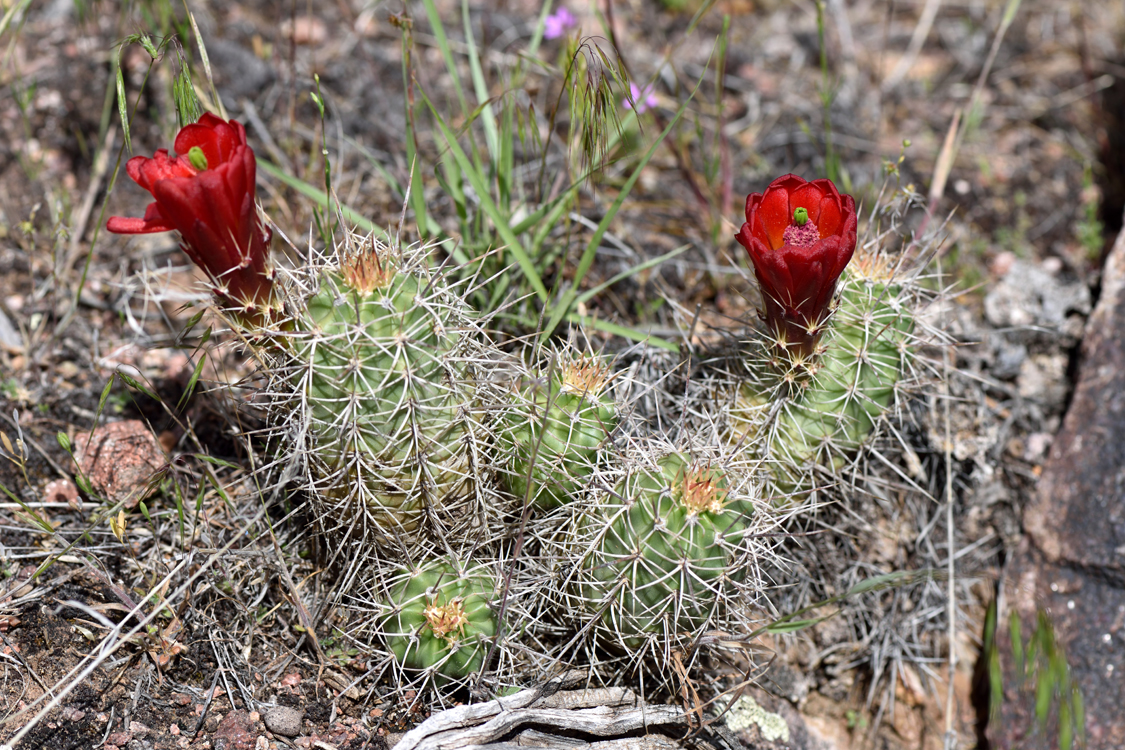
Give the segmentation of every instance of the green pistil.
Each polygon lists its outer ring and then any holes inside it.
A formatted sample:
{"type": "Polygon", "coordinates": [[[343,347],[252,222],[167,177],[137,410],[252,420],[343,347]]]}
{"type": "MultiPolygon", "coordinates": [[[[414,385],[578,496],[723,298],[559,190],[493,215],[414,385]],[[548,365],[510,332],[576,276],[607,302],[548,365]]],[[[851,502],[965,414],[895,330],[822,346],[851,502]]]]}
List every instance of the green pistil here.
{"type": "Polygon", "coordinates": [[[188,152],[187,156],[189,161],[194,168],[200,171],[208,170],[208,161],[202,149],[197,146],[193,146],[188,152]]]}
{"type": "Polygon", "coordinates": [[[803,226],[808,222],[809,218],[807,209],[802,207],[795,208],[793,219],[794,223],[798,226],[803,226]]]}

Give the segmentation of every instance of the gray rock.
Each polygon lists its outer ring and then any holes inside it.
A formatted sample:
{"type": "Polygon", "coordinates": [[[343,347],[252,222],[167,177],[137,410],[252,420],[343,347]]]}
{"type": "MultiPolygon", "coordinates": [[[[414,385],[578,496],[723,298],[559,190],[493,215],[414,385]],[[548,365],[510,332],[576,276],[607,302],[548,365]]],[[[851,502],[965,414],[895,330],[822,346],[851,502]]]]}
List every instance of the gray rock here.
{"type": "Polygon", "coordinates": [[[1028,351],[1025,345],[1009,341],[1006,337],[1000,334],[992,334],[990,339],[994,349],[994,360],[990,368],[991,376],[1001,379],[1009,379],[1014,378],[1020,374],[1021,367],[1028,356],[1028,351]]]}
{"type": "Polygon", "coordinates": [[[1062,562],[1093,570],[1125,589],[1125,493],[1125,231],[1118,238],[1105,266],[1101,299],[1087,326],[1088,334],[1082,343],[1080,368],[1074,395],[1059,434],[1055,438],[1033,503],[1026,509],[1024,523],[1037,548],[1052,562],[1062,562]]]}
{"type": "Polygon", "coordinates": [[[1018,328],[1033,327],[1080,335],[1080,329],[1074,330],[1077,322],[1070,319],[1074,314],[1087,315],[1092,307],[1089,288],[1080,281],[1065,282],[1040,266],[1021,260],[1015,260],[1005,275],[986,297],[984,302],[985,316],[989,323],[1000,328],[1018,328]]]}
{"type": "Polygon", "coordinates": [[[217,79],[217,84],[224,99],[234,103],[244,98],[253,98],[257,96],[276,79],[276,74],[270,64],[257,57],[251,50],[236,43],[222,38],[212,38],[207,41],[207,47],[217,79]]]}
{"type": "Polygon", "coordinates": [[[267,729],[275,734],[287,737],[297,736],[301,731],[304,712],[290,707],[278,706],[267,710],[262,717],[267,729]]]}

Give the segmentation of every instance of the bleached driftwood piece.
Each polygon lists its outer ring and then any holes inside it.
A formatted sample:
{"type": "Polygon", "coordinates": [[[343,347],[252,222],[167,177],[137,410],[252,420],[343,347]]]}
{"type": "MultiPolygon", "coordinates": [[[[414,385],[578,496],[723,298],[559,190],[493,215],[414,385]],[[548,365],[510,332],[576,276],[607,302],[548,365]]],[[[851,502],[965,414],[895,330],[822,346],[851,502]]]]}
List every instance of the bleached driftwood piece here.
{"type": "Polygon", "coordinates": [[[485,703],[456,707],[436,714],[403,736],[393,750],[514,750],[528,747],[597,750],[740,750],[740,744],[723,726],[714,725],[694,730],[679,706],[645,704],[629,689],[620,687],[575,689],[587,680],[584,671],[573,671],[554,679],[543,686],[485,703]]]}

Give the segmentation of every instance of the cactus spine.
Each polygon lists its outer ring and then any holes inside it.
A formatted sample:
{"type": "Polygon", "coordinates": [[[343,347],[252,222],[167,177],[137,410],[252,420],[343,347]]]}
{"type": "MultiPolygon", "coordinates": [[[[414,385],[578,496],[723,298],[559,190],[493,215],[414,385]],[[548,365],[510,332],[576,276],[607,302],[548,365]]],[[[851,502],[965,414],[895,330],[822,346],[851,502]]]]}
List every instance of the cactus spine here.
{"type": "Polygon", "coordinates": [[[384,619],[381,627],[387,644],[399,665],[410,670],[426,671],[432,670],[446,678],[460,679],[480,671],[497,627],[492,605],[496,589],[495,577],[482,569],[467,571],[457,564],[441,560],[429,562],[412,571],[402,571],[400,579],[393,582],[387,604],[393,610],[384,619]]]}
{"type": "Polygon", "coordinates": [[[591,547],[580,563],[579,595],[587,612],[616,643],[634,650],[649,637],[689,635],[710,621],[726,599],[726,588],[742,575],[735,563],[736,549],[744,533],[744,520],[739,512],[727,506],[727,477],[719,470],[690,462],[685,456],[673,453],[626,475],[582,523],[582,535],[591,547]]]}
{"type": "Polygon", "coordinates": [[[587,484],[597,460],[599,451],[607,442],[617,423],[614,404],[604,392],[609,373],[605,363],[593,357],[560,358],[557,366],[551,368],[546,387],[534,385],[509,414],[502,440],[510,459],[509,470],[500,476],[508,491],[521,501],[527,496],[539,510],[548,510],[568,503],[587,484]]]}

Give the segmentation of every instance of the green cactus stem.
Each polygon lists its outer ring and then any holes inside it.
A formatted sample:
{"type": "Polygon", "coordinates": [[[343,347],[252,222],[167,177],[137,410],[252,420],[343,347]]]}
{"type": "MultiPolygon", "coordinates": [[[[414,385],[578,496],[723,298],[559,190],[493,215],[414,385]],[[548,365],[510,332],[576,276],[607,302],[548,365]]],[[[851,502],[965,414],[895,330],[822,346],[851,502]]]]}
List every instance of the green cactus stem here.
{"type": "Polygon", "coordinates": [[[708,466],[694,464],[681,454],[670,454],[622,479],[584,523],[585,538],[592,544],[581,564],[580,596],[588,614],[599,621],[600,630],[626,649],[635,649],[650,637],[689,635],[707,624],[726,600],[727,587],[742,576],[741,568],[735,565],[736,549],[744,533],[744,520],[739,511],[727,506],[727,481],[723,472],[708,466]]]}
{"type": "Polygon", "coordinates": [[[382,629],[388,647],[404,669],[423,671],[433,670],[446,678],[461,679],[480,671],[497,628],[492,602],[496,593],[496,582],[492,575],[479,569],[467,573],[458,565],[444,561],[432,561],[413,571],[404,571],[402,579],[392,584],[388,604],[392,612],[383,620],[382,629]]]}
{"type": "Polygon", "coordinates": [[[889,410],[909,362],[915,321],[903,286],[895,282],[885,263],[857,255],[856,262],[842,277],[838,304],[814,356],[790,366],[772,393],[746,384],[741,388],[731,415],[732,439],[741,441],[771,464],[783,491],[798,489],[817,465],[837,467],[868,441],[879,419],[889,410]]]}
{"type": "Polygon", "coordinates": [[[479,428],[474,411],[479,389],[471,364],[474,344],[470,314],[458,295],[431,272],[420,253],[397,260],[383,247],[372,247],[349,254],[338,269],[321,269],[318,286],[294,320],[295,333],[283,339],[284,367],[277,378],[287,381],[288,395],[281,399],[279,411],[303,415],[291,419],[292,431],[306,447],[311,486],[322,530],[337,538],[344,536],[362,547],[349,553],[355,560],[375,550],[402,558],[423,538],[443,538],[459,530],[481,527],[478,485],[479,428]]]}
{"type": "Polygon", "coordinates": [[[609,374],[606,364],[592,356],[565,360],[552,370],[547,387],[533,385],[510,412],[501,441],[511,458],[509,468],[500,477],[507,491],[522,501],[527,496],[538,509],[547,510],[566,504],[587,485],[602,448],[617,425],[615,406],[604,391],[609,374]]]}

